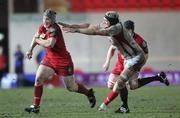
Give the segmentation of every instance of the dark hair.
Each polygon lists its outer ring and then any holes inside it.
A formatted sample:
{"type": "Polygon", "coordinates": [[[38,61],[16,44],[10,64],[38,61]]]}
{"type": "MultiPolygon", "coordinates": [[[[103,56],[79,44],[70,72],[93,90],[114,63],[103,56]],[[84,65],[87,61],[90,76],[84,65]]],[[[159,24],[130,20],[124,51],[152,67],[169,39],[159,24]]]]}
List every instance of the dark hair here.
{"type": "Polygon", "coordinates": [[[119,16],[117,12],[113,11],[108,11],[105,15],[104,17],[110,22],[110,25],[114,25],[118,23],[119,21],[119,16]]]}
{"type": "Polygon", "coordinates": [[[134,22],[130,20],[128,20],[124,22],[124,25],[126,29],[130,30],[130,29],[134,31],[134,22]]]}

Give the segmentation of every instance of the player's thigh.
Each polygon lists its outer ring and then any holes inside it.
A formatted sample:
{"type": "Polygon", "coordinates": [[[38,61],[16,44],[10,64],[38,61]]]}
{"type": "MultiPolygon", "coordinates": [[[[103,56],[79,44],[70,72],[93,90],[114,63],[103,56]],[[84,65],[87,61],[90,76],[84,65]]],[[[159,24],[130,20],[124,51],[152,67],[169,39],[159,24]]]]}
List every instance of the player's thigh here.
{"type": "Polygon", "coordinates": [[[129,86],[130,89],[133,90],[137,88],[138,88],[138,77],[139,73],[137,72],[135,73],[134,73],[128,82],[129,86]]]}
{"type": "Polygon", "coordinates": [[[136,72],[127,68],[124,68],[124,69],[121,73],[119,78],[121,78],[119,79],[125,82],[127,82],[129,79],[130,81],[130,79],[136,72]]]}
{"type": "Polygon", "coordinates": [[[119,75],[118,75],[111,73],[109,76],[107,83],[108,88],[111,89],[112,89],[114,85],[118,79],[119,75]]]}
{"type": "Polygon", "coordinates": [[[145,63],[146,61],[145,56],[142,54],[140,54],[132,58],[124,60],[124,68],[127,68],[132,71],[140,71],[140,70],[145,63]]]}
{"type": "Polygon", "coordinates": [[[111,73],[116,75],[120,75],[124,68],[124,61],[121,61],[117,60],[116,64],[112,70],[112,72],[111,73]]]}
{"type": "Polygon", "coordinates": [[[36,80],[41,81],[43,81],[53,76],[55,72],[54,71],[53,69],[49,67],[44,65],[40,65],[38,68],[38,69],[36,73],[36,80]]]}
{"type": "Polygon", "coordinates": [[[124,88],[126,86],[126,82],[128,81],[130,76],[132,76],[133,72],[127,68],[124,68],[124,69],[121,73],[115,84],[113,88],[113,92],[114,91],[118,92],[120,88],[121,89],[124,88]]]}

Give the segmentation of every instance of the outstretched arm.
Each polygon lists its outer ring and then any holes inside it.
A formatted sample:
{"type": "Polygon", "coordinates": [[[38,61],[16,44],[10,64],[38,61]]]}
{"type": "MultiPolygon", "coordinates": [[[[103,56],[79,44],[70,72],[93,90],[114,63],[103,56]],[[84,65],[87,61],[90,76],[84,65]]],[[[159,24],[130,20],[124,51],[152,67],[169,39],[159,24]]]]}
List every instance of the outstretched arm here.
{"type": "Polygon", "coordinates": [[[107,71],[109,69],[110,63],[111,60],[114,55],[115,50],[116,48],[112,45],[111,45],[108,50],[105,63],[103,65],[104,70],[107,71]]]}
{"type": "Polygon", "coordinates": [[[62,22],[58,22],[58,24],[64,27],[75,28],[87,28],[91,25],[89,23],[85,23],[75,24],[67,24],[62,22]]]}
{"type": "Polygon", "coordinates": [[[76,33],[80,33],[88,35],[96,35],[109,36],[108,30],[104,29],[100,29],[99,25],[89,25],[89,27],[87,28],[74,28],[64,27],[63,30],[67,32],[76,33]]]}

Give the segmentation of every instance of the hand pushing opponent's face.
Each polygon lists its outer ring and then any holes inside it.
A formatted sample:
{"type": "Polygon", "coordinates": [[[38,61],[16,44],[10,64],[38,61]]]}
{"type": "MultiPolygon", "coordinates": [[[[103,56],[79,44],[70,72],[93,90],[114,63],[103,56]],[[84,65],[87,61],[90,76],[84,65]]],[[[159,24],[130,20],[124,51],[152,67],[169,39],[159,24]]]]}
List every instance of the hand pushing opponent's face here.
{"type": "Polygon", "coordinates": [[[106,28],[110,27],[110,22],[104,17],[103,23],[102,24],[104,28],[106,28]]]}

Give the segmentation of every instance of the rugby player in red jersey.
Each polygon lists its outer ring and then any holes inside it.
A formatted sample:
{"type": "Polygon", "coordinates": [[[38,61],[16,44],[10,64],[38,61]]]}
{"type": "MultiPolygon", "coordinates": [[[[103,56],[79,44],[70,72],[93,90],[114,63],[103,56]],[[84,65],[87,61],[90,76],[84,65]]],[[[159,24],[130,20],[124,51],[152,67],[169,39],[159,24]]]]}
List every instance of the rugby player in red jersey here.
{"type": "MultiPolygon", "coordinates": [[[[128,80],[129,85],[132,90],[139,88],[153,81],[159,81],[167,85],[168,87],[169,83],[169,82],[164,72],[161,72],[154,76],[145,78],[138,79],[139,72],[146,61],[145,54],[142,49],[136,42],[132,36],[130,35],[128,31],[119,20],[119,16],[117,12],[113,11],[110,11],[105,14],[103,23],[105,27],[101,27],[101,25],[90,25],[89,23],[89,27],[85,28],[77,28],[69,27],[65,25],[64,26],[63,30],[67,32],[76,33],[80,33],[88,35],[95,35],[108,36],[112,39],[110,39],[112,46],[116,47],[117,50],[121,53],[124,60],[124,67],[120,75],[114,85],[110,95],[108,95],[108,99],[111,101],[117,96],[124,87],[126,87],[126,83],[128,80]]],[[[122,113],[123,112],[119,109],[114,112],[118,113],[122,113]]]]}
{"type": "Polygon", "coordinates": [[[43,15],[43,23],[39,28],[37,32],[33,38],[29,49],[26,54],[27,58],[31,59],[33,54],[33,50],[37,44],[38,45],[39,45],[45,48],[46,48],[46,54],[37,70],[36,75],[34,89],[34,98],[33,105],[29,106],[30,107],[25,108],[25,111],[31,113],[31,112],[38,113],[39,113],[40,109],[40,105],[41,97],[43,93],[43,85],[44,81],[51,77],[55,74],[59,74],[59,75],[63,76],[64,82],[66,86],[66,88],[70,91],[80,93],[86,95],[89,101],[91,109],[92,108],[94,107],[96,103],[96,99],[94,95],[93,89],[87,89],[83,84],[77,83],[76,84],[75,79],[73,75],[74,73],[73,63],[69,52],[67,51],[62,33],[60,28],[56,22],[56,12],[50,9],[46,9],[43,15]]]}

